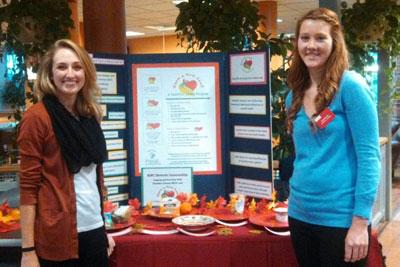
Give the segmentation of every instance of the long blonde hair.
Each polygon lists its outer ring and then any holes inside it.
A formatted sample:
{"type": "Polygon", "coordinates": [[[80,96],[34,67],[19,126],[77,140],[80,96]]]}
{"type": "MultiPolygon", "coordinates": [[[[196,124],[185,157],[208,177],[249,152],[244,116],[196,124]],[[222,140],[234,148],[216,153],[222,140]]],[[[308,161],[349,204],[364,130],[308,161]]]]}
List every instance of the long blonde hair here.
{"type": "Polygon", "coordinates": [[[299,55],[298,47],[298,43],[300,28],[302,24],[305,20],[320,20],[325,22],[330,25],[330,32],[333,42],[332,51],[326,63],[324,73],[321,82],[318,86],[318,93],[314,101],[316,110],[314,116],[319,113],[330,104],[333,98],[338,91],[341,79],[344,72],[349,67],[348,52],[345,43],[340,23],[338,17],[335,12],[325,8],[318,8],[310,11],[297,21],[296,32],[296,40],[292,63],[288,73],[287,82],[292,89],[293,97],[286,121],[286,125],[289,132],[293,132],[293,122],[302,106],[305,92],[311,85],[311,81],[307,67],[299,55]]]}
{"type": "Polygon", "coordinates": [[[82,89],[79,91],[75,105],[75,108],[78,115],[90,118],[91,117],[95,117],[99,122],[102,118],[102,110],[95,97],[101,97],[101,90],[97,85],[97,78],[95,66],[87,52],[82,48],[70,40],[66,39],[62,39],[55,42],[55,43],[46,53],[42,58],[41,62],[34,85],[34,93],[40,101],[44,95],[49,94],[56,96],[57,89],[52,79],[53,74],[52,71],[54,54],[60,49],[63,48],[72,50],[77,56],[81,63],[85,73],[85,82],[82,89]]]}

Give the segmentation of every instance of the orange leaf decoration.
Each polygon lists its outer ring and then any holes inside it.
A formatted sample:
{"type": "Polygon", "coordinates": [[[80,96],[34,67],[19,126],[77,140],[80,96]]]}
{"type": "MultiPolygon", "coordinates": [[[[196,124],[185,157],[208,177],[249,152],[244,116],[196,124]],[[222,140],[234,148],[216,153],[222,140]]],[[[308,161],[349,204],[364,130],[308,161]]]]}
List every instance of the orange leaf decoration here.
{"type": "Polygon", "coordinates": [[[256,209],[256,202],[254,198],[253,198],[250,205],[248,209],[251,211],[255,211],[256,209]]]}
{"type": "Polygon", "coordinates": [[[200,208],[202,209],[206,208],[206,201],[205,201],[207,197],[205,194],[201,197],[200,204],[200,208]]]}
{"type": "Polygon", "coordinates": [[[226,206],[227,202],[222,196],[218,196],[220,197],[215,201],[216,203],[216,207],[219,208],[224,208],[222,207],[226,206]]]}
{"type": "Polygon", "coordinates": [[[176,199],[180,201],[182,203],[187,201],[188,199],[188,194],[186,193],[180,192],[182,193],[179,193],[176,197],[176,199]]]}
{"type": "Polygon", "coordinates": [[[137,210],[140,209],[141,203],[137,198],[133,199],[129,199],[128,203],[130,207],[131,206],[133,207],[137,210]]]}
{"type": "Polygon", "coordinates": [[[195,194],[191,194],[190,193],[189,198],[188,202],[193,206],[197,206],[197,205],[199,201],[197,194],[198,193],[193,193],[195,194]]]}
{"type": "Polygon", "coordinates": [[[103,207],[105,213],[106,212],[111,212],[115,210],[116,208],[117,210],[118,205],[113,203],[114,202],[108,201],[104,201],[103,203],[104,209],[103,207]]]}
{"type": "Polygon", "coordinates": [[[217,203],[212,200],[211,201],[206,203],[206,207],[209,209],[215,208],[217,203]]]}

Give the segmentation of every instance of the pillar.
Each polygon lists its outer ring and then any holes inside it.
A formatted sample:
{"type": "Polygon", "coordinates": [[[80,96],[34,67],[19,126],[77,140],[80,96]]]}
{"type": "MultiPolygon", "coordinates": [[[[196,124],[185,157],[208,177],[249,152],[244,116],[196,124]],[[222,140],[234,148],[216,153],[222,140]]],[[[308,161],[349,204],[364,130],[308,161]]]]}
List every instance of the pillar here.
{"type": "Polygon", "coordinates": [[[77,1],[72,1],[74,2],[69,2],[69,6],[71,10],[71,19],[73,20],[74,24],[74,28],[71,28],[69,31],[70,35],[70,39],[77,44],[81,44],[80,39],[80,31],[79,22],[78,9],[78,5],[77,1]]]}
{"type": "Polygon", "coordinates": [[[261,20],[265,25],[259,24],[259,29],[261,32],[265,32],[267,34],[271,33],[271,37],[277,37],[277,1],[273,0],[275,1],[263,1],[255,2],[258,4],[259,10],[259,15],[263,15],[265,18],[261,20]]]}
{"type": "Polygon", "coordinates": [[[84,31],[84,40],[86,51],[93,53],[111,53],[126,54],[127,52],[125,16],[125,0],[115,0],[111,1],[107,0],[83,0],[84,31]]]}
{"type": "Polygon", "coordinates": [[[319,7],[323,8],[327,8],[334,11],[339,17],[340,19],[341,15],[341,9],[340,4],[341,0],[319,0],[319,7]]]}

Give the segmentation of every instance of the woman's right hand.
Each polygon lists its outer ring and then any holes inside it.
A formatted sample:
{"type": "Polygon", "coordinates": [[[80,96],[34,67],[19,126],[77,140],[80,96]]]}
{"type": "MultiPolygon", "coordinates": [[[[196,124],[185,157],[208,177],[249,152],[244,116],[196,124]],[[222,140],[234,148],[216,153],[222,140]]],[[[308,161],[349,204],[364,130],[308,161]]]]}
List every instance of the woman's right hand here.
{"type": "Polygon", "coordinates": [[[40,266],[39,262],[38,257],[35,251],[31,251],[27,252],[24,252],[22,255],[21,263],[21,267],[40,267],[40,266]]]}

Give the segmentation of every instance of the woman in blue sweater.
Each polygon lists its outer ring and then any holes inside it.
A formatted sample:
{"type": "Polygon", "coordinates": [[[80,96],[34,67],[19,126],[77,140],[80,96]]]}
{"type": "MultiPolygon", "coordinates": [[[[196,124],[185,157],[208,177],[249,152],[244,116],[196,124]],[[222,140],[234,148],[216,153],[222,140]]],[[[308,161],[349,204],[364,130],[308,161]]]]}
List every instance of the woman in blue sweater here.
{"type": "Polygon", "coordinates": [[[371,211],[375,199],[380,176],[380,157],[377,113],[372,94],[363,78],[358,74],[348,70],[348,55],[337,14],[327,9],[319,8],[310,11],[298,21],[296,32],[296,45],[293,55],[293,60],[288,77],[289,84],[292,89],[286,101],[288,109],[287,128],[293,135],[296,153],[293,176],[290,181],[289,214],[289,222],[293,246],[300,266],[365,266],[369,248],[371,211]]]}

